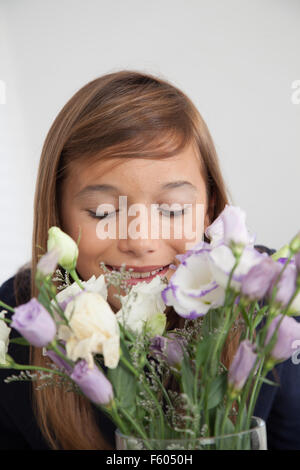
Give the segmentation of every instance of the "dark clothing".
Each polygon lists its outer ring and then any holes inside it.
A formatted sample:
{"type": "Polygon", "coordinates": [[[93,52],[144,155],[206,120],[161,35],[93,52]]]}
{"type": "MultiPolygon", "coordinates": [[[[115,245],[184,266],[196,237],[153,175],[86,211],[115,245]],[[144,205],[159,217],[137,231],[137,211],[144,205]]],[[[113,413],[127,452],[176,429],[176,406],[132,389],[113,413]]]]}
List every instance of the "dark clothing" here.
{"type": "MultiPolygon", "coordinates": [[[[300,450],[300,363],[297,367],[290,359],[279,364],[274,368],[274,372],[270,372],[267,377],[273,381],[279,381],[281,386],[277,387],[264,383],[261,389],[253,415],[260,417],[266,421],[267,429],[268,449],[278,450],[285,449],[300,450]]],[[[0,449],[29,449],[33,450],[50,449],[43,438],[35,420],[31,405],[31,382],[14,382],[7,384],[3,382],[6,377],[20,372],[14,370],[0,369],[0,449]]],[[[15,276],[7,280],[0,288],[0,300],[13,307],[17,306],[14,290],[15,276]]],[[[114,448],[114,435],[115,425],[95,407],[95,413],[101,430],[114,448]]],[[[15,344],[10,344],[8,352],[16,362],[29,365],[28,348],[15,344]]],[[[271,250],[265,247],[256,245],[255,248],[259,251],[265,251],[270,255],[276,250],[271,250]]],[[[22,297],[24,303],[30,300],[30,294],[22,297]]],[[[10,337],[18,336],[17,332],[12,328],[10,337]]],[[[30,270],[28,280],[27,284],[30,285],[30,270]]],[[[295,317],[298,322],[300,317],[295,317]]]]}
{"type": "MultiPolygon", "coordinates": [[[[9,369],[0,369],[0,449],[34,449],[39,450],[49,448],[44,440],[36,423],[31,405],[31,382],[12,382],[7,385],[4,381],[5,378],[14,374],[19,375],[20,371],[9,369]]],[[[14,276],[3,284],[0,289],[0,300],[13,307],[17,306],[14,293],[14,276]]],[[[29,348],[15,344],[10,344],[8,352],[13,358],[17,362],[21,364],[29,364],[29,348]]],[[[10,335],[11,338],[19,336],[17,332],[12,327],[10,335]]],[[[6,313],[6,317],[11,316],[6,313]]]]}
{"type": "MultiPolygon", "coordinates": [[[[48,444],[44,439],[35,419],[32,407],[32,381],[16,382],[5,383],[4,379],[12,375],[19,375],[21,371],[12,369],[0,369],[0,449],[45,450],[51,449],[48,444]]],[[[110,444],[115,448],[115,440],[114,433],[116,428],[109,418],[103,414],[100,410],[92,405],[95,415],[96,420],[101,430],[110,444]]],[[[16,307],[16,300],[14,292],[14,286],[15,276],[13,276],[0,286],[0,300],[12,307],[16,307]]],[[[11,343],[9,346],[8,354],[12,356],[15,361],[20,364],[29,364],[29,347],[11,343]]],[[[30,291],[26,292],[22,291],[23,304],[30,300],[30,291]]],[[[10,334],[10,338],[18,337],[20,336],[16,330],[12,328],[10,334]]],[[[28,285],[30,287],[30,270],[27,277],[28,285]]],[[[11,314],[8,312],[5,318],[10,318],[11,314]]],[[[4,308],[0,306],[0,312],[4,308]]]]}
{"type": "MultiPolygon", "coordinates": [[[[260,417],[265,420],[267,428],[267,441],[269,450],[300,450],[300,364],[295,363],[300,361],[300,354],[296,354],[296,360],[294,364],[291,358],[276,365],[274,369],[267,374],[266,378],[272,381],[280,384],[280,386],[276,386],[263,383],[256,404],[254,411],[254,415],[260,417]]],[[[270,255],[276,252],[263,246],[256,245],[255,248],[262,252],[266,252],[270,255]]],[[[300,322],[300,316],[293,317],[296,321],[300,322]]]]}

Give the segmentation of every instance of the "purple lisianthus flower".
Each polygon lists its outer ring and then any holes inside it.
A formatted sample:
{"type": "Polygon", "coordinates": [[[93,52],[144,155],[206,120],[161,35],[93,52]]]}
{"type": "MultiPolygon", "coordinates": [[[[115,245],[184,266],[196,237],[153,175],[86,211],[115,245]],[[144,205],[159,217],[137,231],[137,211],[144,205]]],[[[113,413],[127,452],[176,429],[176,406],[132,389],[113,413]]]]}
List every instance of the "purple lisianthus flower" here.
{"type": "Polygon", "coordinates": [[[77,384],[82,391],[86,397],[96,404],[107,405],[113,400],[113,389],[111,384],[102,372],[95,365],[93,368],[89,368],[87,362],[84,360],[80,360],[75,366],[71,375],[70,376],[73,381],[77,384]]]}
{"type": "Polygon", "coordinates": [[[275,297],[275,301],[281,305],[286,306],[294,293],[296,288],[296,282],[297,274],[295,265],[290,263],[285,269],[281,275],[278,281],[278,277],[282,269],[282,265],[280,263],[276,263],[277,265],[277,274],[273,278],[267,293],[268,297],[272,299],[272,291],[275,286],[277,290],[275,297]]]}
{"type": "MultiPolygon", "coordinates": [[[[276,260],[278,264],[279,262],[282,266],[285,265],[288,259],[287,257],[281,257],[276,260]]],[[[289,264],[295,265],[296,267],[295,261],[294,259],[290,259],[289,264]]]]}
{"type": "Polygon", "coordinates": [[[241,342],[237,351],[229,368],[228,375],[228,382],[231,388],[237,391],[241,390],[245,383],[255,363],[257,358],[257,354],[255,352],[255,346],[249,340],[245,340],[241,342]]]}
{"type": "Polygon", "coordinates": [[[211,271],[210,264],[208,256],[209,250],[201,246],[200,249],[195,251],[185,258],[182,254],[182,261],[170,280],[168,285],[161,293],[164,303],[168,306],[173,306],[174,310],[181,316],[185,318],[192,319],[205,315],[210,309],[218,307],[224,303],[225,295],[224,289],[217,284],[211,271]]]}
{"type": "Polygon", "coordinates": [[[185,338],[179,336],[174,333],[169,333],[168,337],[160,336],[156,336],[151,339],[150,347],[150,351],[159,357],[165,359],[170,366],[179,367],[183,358],[184,354],[184,347],[186,346],[186,342],[185,338]]]}
{"type": "Polygon", "coordinates": [[[12,318],[11,326],[17,330],[29,343],[37,347],[41,347],[45,346],[54,339],[56,332],[56,325],[50,314],[36,298],[32,298],[30,301],[15,308],[15,312],[12,318]]]}
{"type": "Polygon", "coordinates": [[[247,245],[254,245],[255,236],[250,234],[246,225],[246,213],[238,207],[226,204],[226,205],[222,212],[206,230],[205,235],[210,239],[212,248],[214,248],[223,243],[230,246],[232,242],[236,244],[247,245]]]}
{"type": "MultiPolygon", "coordinates": [[[[214,280],[225,289],[229,282],[230,274],[235,266],[236,260],[231,248],[224,244],[220,244],[215,248],[213,248],[209,254],[210,266],[214,280]]],[[[231,278],[230,287],[237,292],[240,292],[242,280],[251,269],[254,266],[260,263],[264,259],[270,257],[265,253],[261,253],[248,244],[243,250],[241,257],[237,266],[235,269],[231,278]]]]}
{"type": "MultiPolygon", "coordinates": [[[[208,252],[212,249],[211,248],[210,244],[204,241],[201,241],[196,244],[193,247],[182,254],[179,254],[175,256],[180,262],[181,264],[186,265],[186,260],[192,255],[201,253],[205,251],[208,252]]],[[[177,268],[176,265],[175,268],[177,268]]]]}
{"type": "Polygon", "coordinates": [[[278,265],[273,259],[268,257],[264,259],[258,264],[253,266],[245,276],[243,277],[241,285],[241,290],[242,294],[252,300],[259,300],[263,298],[267,293],[274,278],[278,273],[278,265]]]}
{"type": "MultiPolygon", "coordinates": [[[[65,372],[69,375],[71,374],[73,369],[70,364],[69,364],[54,351],[52,350],[47,350],[45,353],[45,355],[49,357],[61,370],[65,372]]],[[[66,355],[66,352],[62,347],[58,346],[58,348],[62,354],[66,355]]]]}
{"type": "Polygon", "coordinates": [[[298,275],[300,275],[300,252],[296,254],[295,257],[295,263],[298,275]]]}
{"type": "Polygon", "coordinates": [[[228,244],[232,242],[239,244],[245,245],[249,244],[250,239],[249,232],[246,225],[246,213],[238,207],[232,206],[227,205],[221,214],[221,216],[224,226],[224,243],[228,244]]]}
{"type": "Polygon", "coordinates": [[[295,345],[300,339],[300,324],[293,317],[285,316],[278,314],[272,321],[267,332],[265,342],[265,346],[269,343],[280,320],[281,322],[277,330],[277,337],[276,342],[270,354],[271,358],[275,360],[280,362],[285,360],[292,356],[295,351],[295,345]]]}

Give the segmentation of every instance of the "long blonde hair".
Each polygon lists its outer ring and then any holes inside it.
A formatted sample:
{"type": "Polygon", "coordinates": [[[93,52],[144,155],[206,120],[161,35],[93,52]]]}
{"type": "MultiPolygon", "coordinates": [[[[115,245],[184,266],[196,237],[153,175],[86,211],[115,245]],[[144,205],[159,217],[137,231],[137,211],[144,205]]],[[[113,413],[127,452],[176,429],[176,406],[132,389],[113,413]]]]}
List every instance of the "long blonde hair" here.
{"type": "MultiPolygon", "coordinates": [[[[68,173],[68,167],[76,160],[92,161],[96,159],[129,158],[167,158],[179,152],[189,143],[193,143],[198,149],[206,184],[209,207],[209,217],[211,222],[218,216],[228,202],[227,194],[213,141],[206,125],[199,112],[187,95],[164,79],[138,71],[123,70],[101,76],[82,87],[64,106],[54,121],[45,140],[41,155],[35,193],[31,272],[31,296],[38,296],[34,280],[39,256],[46,251],[48,230],[52,225],[61,226],[60,217],[60,209],[61,185],[68,173]]],[[[109,449],[110,446],[96,423],[91,404],[84,398],[71,392],[66,393],[60,387],[46,387],[38,392],[35,385],[33,391],[34,407],[38,423],[46,440],[53,449],[109,449]]],[[[31,348],[31,362],[36,365],[43,365],[45,360],[39,348],[31,348]]],[[[169,309],[169,325],[181,327],[182,321],[169,309]]],[[[232,341],[224,352],[227,362],[233,356],[232,341]]]]}

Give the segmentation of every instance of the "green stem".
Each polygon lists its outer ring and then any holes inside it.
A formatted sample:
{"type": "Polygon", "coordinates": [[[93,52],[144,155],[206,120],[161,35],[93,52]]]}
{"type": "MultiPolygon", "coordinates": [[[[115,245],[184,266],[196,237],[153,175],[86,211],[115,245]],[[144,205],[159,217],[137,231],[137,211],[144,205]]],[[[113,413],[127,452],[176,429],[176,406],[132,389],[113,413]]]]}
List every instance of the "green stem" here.
{"type": "Polygon", "coordinates": [[[8,366],[1,364],[0,363],[0,368],[10,369],[21,370],[29,370],[44,371],[50,373],[56,374],[65,377],[67,377],[67,375],[59,371],[52,369],[45,368],[38,366],[23,365],[15,363],[11,364],[8,365],[8,366]]]}
{"type": "Polygon", "coordinates": [[[117,407],[115,403],[115,401],[112,406],[112,413],[111,411],[112,416],[115,420],[116,423],[121,432],[125,435],[127,435],[127,428],[124,424],[120,416],[119,415],[117,407]]]}
{"type": "Polygon", "coordinates": [[[69,326],[69,322],[67,318],[65,316],[64,312],[61,308],[57,300],[56,295],[50,290],[52,289],[47,287],[49,286],[45,286],[48,288],[46,290],[47,292],[54,301],[56,306],[56,308],[54,307],[57,312],[63,320],[66,325],[69,326]]]}
{"type": "Polygon", "coordinates": [[[6,309],[14,313],[14,309],[10,306],[0,300],[0,306],[2,306],[6,309]]]}
{"type": "Polygon", "coordinates": [[[0,317],[0,320],[6,322],[4,323],[8,323],[8,324],[12,322],[12,320],[10,319],[0,317]]]}
{"type": "Polygon", "coordinates": [[[53,340],[50,344],[49,342],[48,348],[50,345],[50,349],[51,349],[61,358],[67,363],[73,367],[74,367],[74,364],[72,360],[71,360],[61,352],[57,346],[57,344],[56,340],[53,340]]]}
{"type": "Polygon", "coordinates": [[[253,319],[253,314],[256,307],[259,309],[259,305],[258,307],[257,302],[256,300],[251,304],[250,311],[248,317],[250,320],[250,331],[249,333],[250,335],[248,339],[252,342],[254,334],[254,328],[255,316],[253,319]]]}
{"type": "Polygon", "coordinates": [[[251,418],[252,416],[255,405],[259,391],[261,387],[262,383],[258,384],[260,377],[261,379],[261,374],[263,367],[264,363],[264,359],[262,359],[261,363],[257,372],[255,380],[250,399],[248,407],[247,422],[247,428],[249,427],[251,418]]]}
{"type": "Polygon", "coordinates": [[[72,270],[68,272],[70,273],[70,274],[73,279],[79,286],[83,291],[84,289],[84,288],[81,282],[81,281],[78,276],[75,269],[72,270]]]}
{"type": "MultiPolygon", "coordinates": [[[[219,436],[221,436],[221,438],[224,434],[224,430],[226,422],[229,412],[230,409],[233,402],[233,400],[232,400],[227,397],[227,401],[226,406],[224,413],[224,414],[220,428],[220,431],[219,436]]],[[[220,443],[220,451],[222,447],[222,440],[220,443]]]]}
{"type": "Polygon", "coordinates": [[[255,373],[258,363],[261,359],[260,356],[257,356],[255,363],[249,375],[246,383],[243,389],[242,396],[241,394],[239,405],[239,410],[238,415],[235,426],[235,432],[239,432],[240,430],[241,422],[243,414],[243,410],[246,405],[246,402],[249,395],[249,391],[252,384],[252,379],[255,373]]]}
{"type": "Polygon", "coordinates": [[[142,438],[144,440],[145,446],[149,449],[147,450],[152,450],[151,446],[148,442],[148,440],[147,436],[144,432],[131,416],[125,409],[122,409],[121,411],[125,417],[132,425],[136,430],[142,438]]]}
{"type": "Polygon", "coordinates": [[[165,388],[161,382],[156,376],[152,366],[148,360],[147,359],[146,364],[152,372],[153,374],[153,376],[160,388],[165,398],[168,403],[168,404],[172,409],[173,407],[173,406],[169,396],[165,388]]]}
{"type": "MultiPolygon", "coordinates": [[[[162,438],[164,438],[164,417],[161,408],[160,404],[157,399],[156,397],[148,386],[145,382],[143,382],[143,386],[149,395],[156,404],[160,417],[162,438]]],[[[139,377],[139,373],[126,359],[122,354],[120,358],[120,359],[129,370],[137,377],[139,377]]]]}

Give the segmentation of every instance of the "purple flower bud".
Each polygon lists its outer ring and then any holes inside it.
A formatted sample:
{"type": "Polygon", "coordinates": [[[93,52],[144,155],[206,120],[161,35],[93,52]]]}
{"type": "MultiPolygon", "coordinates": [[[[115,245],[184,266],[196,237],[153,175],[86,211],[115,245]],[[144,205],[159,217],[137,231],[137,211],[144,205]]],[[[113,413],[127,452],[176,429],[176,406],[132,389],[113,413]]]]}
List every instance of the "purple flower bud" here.
{"type": "Polygon", "coordinates": [[[48,276],[48,275],[53,273],[58,263],[59,255],[59,251],[55,248],[54,248],[41,257],[37,264],[37,276],[43,277],[48,276]]]}
{"type": "Polygon", "coordinates": [[[267,293],[274,278],[278,273],[278,266],[275,261],[271,258],[265,258],[258,264],[253,266],[246,275],[242,279],[241,289],[242,293],[250,299],[253,300],[257,299],[258,300],[263,298],[267,293]]]}
{"type": "Polygon", "coordinates": [[[36,298],[32,298],[30,301],[15,308],[15,312],[12,318],[11,326],[17,330],[28,342],[37,347],[41,347],[45,346],[54,339],[56,332],[56,325],[50,314],[36,298]]]}
{"type": "MultiPolygon", "coordinates": [[[[45,354],[47,356],[63,371],[70,375],[72,372],[73,368],[57,354],[52,350],[47,350],[45,354]]],[[[62,354],[66,355],[66,352],[62,347],[58,346],[58,348],[62,354]]]]}
{"type": "Polygon", "coordinates": [[[300,252],[296,254],[295,257],[295,263],[298,275],[300,274],[300,252]]]}
{"type": "Polygon", "coordinates": [[[70,377],[79,387],[82,391],[86,397],[96,404],[107,405],[113,400],[113,389],[111,384],[104,374],[95,365],[91,370],[88,366],[87,362],[84,360],[80,360],[75,366],[73,372],[70,377]]]}
{"type": "Polygon", "coordinates": [[[237,351],[229,368],[228,375],[228,381],[230,386],[235,390],[241,390],[245,383],[257,359],[257,354],[253,351],[255,351],[255,346],[249,340],[245,340],[241,342],[237,351]]]}
{"type": "Polygon", "coordinates": [[[249,244],[250,239],[249,232],[246,225],[246,213],[238,207],[232,206],[227,205],[221,214],[221,216],[224,226],[224,242],[227,243],[233,242],[239,244],[245,245],[249,244]]]}
{"type": "Polygon", "coordinates": [[[270,354],[273,359],[277,361],[282,361],[287,359],[292,356],[293,352],[295,352],[295,341],[299,345],[300,335],[300,324],[293,317],[285,316],[280,314],[273,319],[268,329],[265,341],[265,346],[269,343],[275,330],[277,326],[279,321],[282,319],[277,331],[277,339],[275,344],[270,354]]]}
{"type": "Polygon", "coordinates": [[[284,306],[286,306],[294,293],[296,288],[296,280],[297,274],[295,265],[291,263],[286,267],[284,271],[281,275],[279,281],[277,282],[278,277],[282,269],[282,265],[278,262],[277,267],[278,273],[274,277],[271,283],[267,293],[268,297],[271,298],[272,296],[272,291],[275,286],[277,290],[275,298],[275,301],[279,303],[284,306]]]}
{"type": "Polygon", "coordinates": [[[174,333],[169,333],[168,337],[160,336],[156,336],[151,339],[150,349],[155,355],[164,359],[170,366],[179,367],[184,355],[184,346],[186,346],[186,340],[178,335],[174,333]]]}

